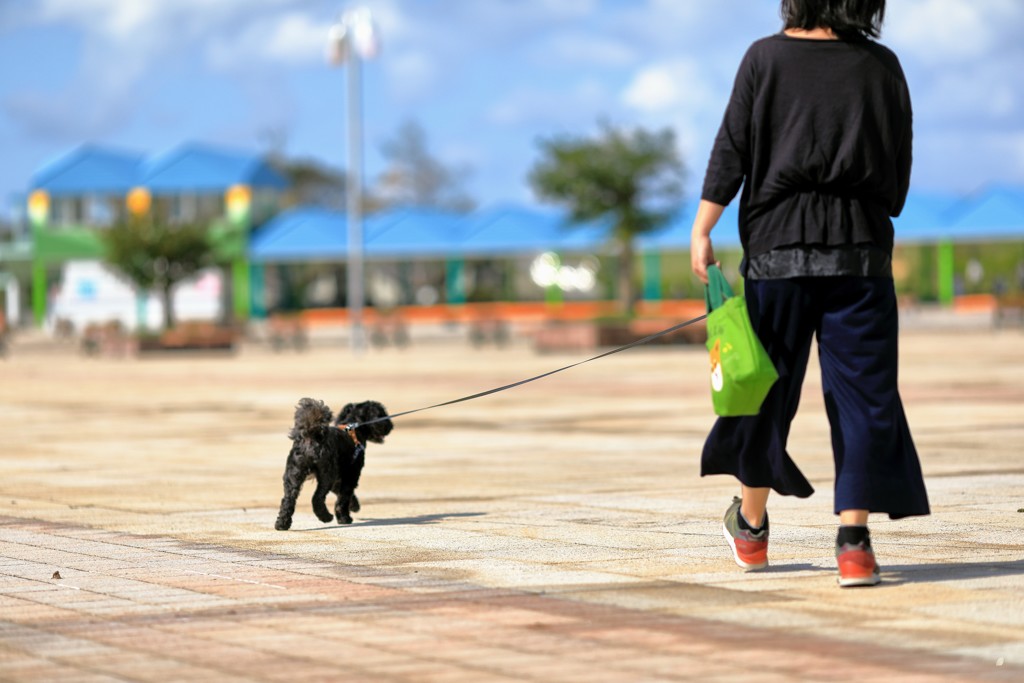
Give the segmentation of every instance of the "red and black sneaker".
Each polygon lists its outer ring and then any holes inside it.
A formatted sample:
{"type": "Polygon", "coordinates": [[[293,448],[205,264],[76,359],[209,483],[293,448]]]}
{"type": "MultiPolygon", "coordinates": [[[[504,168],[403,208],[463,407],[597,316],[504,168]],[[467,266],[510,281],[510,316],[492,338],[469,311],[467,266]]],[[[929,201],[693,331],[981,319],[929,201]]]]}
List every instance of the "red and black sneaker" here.
{"type": "Polygon", "coordinates": [[[741,522],[740,508],[742,500],[738,497],[734,497],[733,502],[725,513],[723,525],[723,533],[733,553],[734,559],[738,566],[747,571],[759,570],[768,566],[767,550],[768,544],[768,518],[766,512],[760,529],[752,531],[747,524],[741,522]]]}
{"type": "Polygon", "coordinates": [[[842,541],[841,537],[837,540],[836,549],[836,556],[839,573],[838,582],[840,587],[873,586],[881,582],[880,572],[870,541],[870,537],[865,528],[862,540],[855,542],[842,541]]]}

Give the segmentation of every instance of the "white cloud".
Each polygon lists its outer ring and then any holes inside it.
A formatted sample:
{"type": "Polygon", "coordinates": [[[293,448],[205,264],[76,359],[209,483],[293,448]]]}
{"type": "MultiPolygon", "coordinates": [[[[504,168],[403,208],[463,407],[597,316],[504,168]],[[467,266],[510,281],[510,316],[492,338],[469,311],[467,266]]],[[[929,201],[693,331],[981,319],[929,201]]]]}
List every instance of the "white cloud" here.
{"type": "Polygon", "coordinates": [[[699,183],[703,176],[704,165],[728,98],[731,82],[723,77],[727,69],[734,69],[736,64],[723,59],[721,63],[713,65],[694,58],[677,58],[647,65],[636,72],[633,78],[620,95],[624,104],[634,110],[642,125],[652,128],[671,128],[675,133],[678,148],[690,171],[689,178],[691,183],[699,183]]]}
{"type": "Polygon", "coordinates": [[[1024,13],[1024,5],[1018,0],[906,0],[889,4],[885,37],[896,49],[932,65],[949,64],[991,55],[999,40],[1001,26],[1016,24],[1018,30],[1024,13]]]}
{"type": "Polygon", "coordinates": [[[535,51],[535,55],[539,60],[549,63],[558,63],[564,65],[581,65],[605,67],[616,67],[634,63],[638,56],[635,48],[623,41],[609,37],[573,31],[555,34],[535,51]]]}
{"type": "Polygon", "coordinates": [[[972,129],[952,128],[929,130],[915,137],[915,160],[912,183],[914,187],[955,191],[969,191],[990,183],[1014,184],[1024,186],[1024,131],[995,131],[977,128],[972,129]]]}
{"type": "Polygon", "coordinates": [[[406,49],[390,54],[381,60],[388,75],[388,82],[390,90],[397,101],[404,102],[414,101],[434,91],[438,78],[437,62],[426,51],[406,49]]]}
{"type": "Polygon", "coordinates": [[[208,50],[219,63],[239,63],[255,57],[293,62],[297,59],[309,59],[313,51],[305,46],[309,40],[322,47],[326,42],[326,22],[316,22],[305,12],[298,10],[289,11],[289,6],[302,6],[300,0],[40,0],[34,12],[25,19],[25,23],[48,24],[69,24],[84,32],[87,45],[92,44],[110,57],[109,70],[118,70],[130,63],[146,64],[167,55],[187,53],[194,44],[208,50]],[[236,56],[230,56],[231,45],[243,50],[236,56]],[[233,40],[224,36],[238,36],[233,40]]]}
{"type": "Polygon", "coordinates": [[[133,2],[129,0],[42,0],[38,5],[37,16],[40,23],[59,22],[69,22],[95,34],[102,34],[114,37],[128,36],[149,24],[162,10],[159,2],[133,2]]]}
{"type": "Polygon", "coordinates": [[[46,23],[71,23],[88,33],[114,40],[135,42],[141,33],[151,37],[163,35],[176,40],[217,30],[225,25],[244,23],[247,18],[296,3],[295,0],[39,0],[34,16],[35,21],[46,23]]]}
{"type": "Polygon", "coordinates": [[[606,114],[614,104],[613,96],[602,82],[594,79],[584,79],[570,87],[555,91],[532,87],[523,87],[510,92],[505,98],[491,106],[487,116],[491,122],[504,126],[514,126],[539,123],[551,126],[570,124],[590,126],[600,116],[606,114]]]}
{"type": "MultiPolygon", "coordinates": [[[[910,84],[915,110],[915,131],[919,133],[920,144],[915,144],[917,158],[941,165],[940,159],[959,159],[942,172],[952,176],[984,175],[983,165],[974,162],[986,155],[986,163],[1005,169],[1005,158],[992,159],[985,150],[999,149],[990,142],[962,145],[953,140],[958,136],[978,140],[976,131],[983,129],[1023,131],[1024,122],[1024,47],[1019,38],[1024,25],[1024,4],[1017,0],[908,0],[892,6],[884,37],[900,56],[910,84]],[[929,145],[940,145],[933,152],[929,145]]],[[[923,175],[936,173],[934,168],[919,171],[923,175]]],[[[1014,147],[1008,143],[1005,147],[1007,156],[1014,147]]]]}
{"type": "Polygon", "coordinates": [[[313,21],[306,15],[294,12],[279,18],[266,43],[266,53],[270,58],[288,63],[314,61],[322,57],[325,47],[329,26],[324,22],[313,21]]]}
{"type": "Polygon", "coordinates": [[[664,110],[679,103],[680,91],[670,70],[662,66],[647,67],[640,71],[622,95],[625,103],[635,108],[646,111],[655,111],[664,110]]]}
{"type": "Polygon", "coordinates": [[[1019,76],[1019,66],[990,64],[982,67],[971,65],[961,67],[950,66],[932,73],[919,88],[912,88],[917,123],[934,123],[945,125],[952,123],[971,121],[986,121],[991,123],[1016,120],[1018,126],[1024,125],[1024,82],[1019,76]]]}
{"type": "Polygon", "coordinates": [[[222,70],[245,68],[250,65],[270,62],[286,64],[324,63],[330,22],[314,20],[302,13],[292,12],[283,15],[263,18],[247,26],[240,32],[232,36],[225,32],[208,38],[206,54],[211,65],[222,70]]]}
{"type": "Polygon", "coordinates": [[[623,103],[635,109],[646,112],[663,112],[671,110],[691,114],[701,114],[718,101],[714,88],[707,82],[706,71],[701,65],[691,59],[679,59],[671,61],[650,65],[638,71],[622,94],[623,103]]]}
{"type": "MultiPolygon", "coordinates": [[[[480,175],[487,176],[486,164],[507,168],[509,154],[494,151],[515,134],[543,135],[562,129],[590,130],[597,118],[614,117],[619,124],[674,129],[693,169],[702,161],[719,122],[739,60],[751,41],[779,29],[778,0],[719,0],[715,3],[672,0],[605,2],[598,0],[473,0],[434,2],[419,0],[359,0],[369,6],[382,31],[382,54],[373,67],[383,78],[367,79],[366,88],[386,88],[378,127],[386,129],[393,114],[435,121],[440,139],[478,140],[480,175]]],[[[0,24],[6,33],[28,27],[72,28],[75,72],[58,84],[40,80],[35,88],[11,85],[0,93],[11,130],[59,141],[117,134],[174,107],[175,98],[188,99],[193,78],[202,92],[224,92],[241,100],[237,110],[253,112],[252,127],[273,119],[301,121],[303,135],[314,137],[319,114],[305,109],[306,87],[323,65],[326,29],[351,2],[319,0],[36,0],[16,3],[0,1],[0,24]]],[[[884,38],[900,55],[912,86],[923,174],[970,177],[985,173],[986,164],[1020,177],[1022,127],[1024,123],[1024,0],[902,0],[890,3],[884,38]],[[973,144],[950,143],[934,132],[975,141],[986,127],[1003,131],[1010,137],[973,144]]],[[[197,131],[163,128],[164,144],[197,131]]],[[[205,114],[187,120],[194,125],[213,125],[205,114]]]]}
{"type": "Polygon", "coordinates": [[[300,0],[40,0],[16,19],[19,26],[71,25],[82,37],[76,71],[66,88],[57,92],[27,91],[12,93],[5,98],[4,109],[23,129],[43,138],[74,139],[102,137],[128,126],[140,111],[144,91],[153,83],[154,71],[182,66],[196,55],[207,56],[215,67],[245,64],[247,59],[292,62],[297,60],[322,58],[326,29],[318,31],[314,21],[299,12],[287,13],[287,6],[300,0]],[[304,42],[318,32],[318,41],[304,52],[304,42]],[[222,36],[236,36],[227,41],[222,36]]]}
{"type": "Polygon", "coordinates": [[[570,25],[574,22],[591,16],[597,9],[597,0],[522,0],[498,2],[491,0],[486,2],[451,3],[446,14],[438,14],[442,18],[448,16],[458,20],[461,26],[486,28],[486,33],[493,35],[496,29],[505,29],[517,34],[524,30],[533,32],[542,31],[559,24],[570,25]]]}

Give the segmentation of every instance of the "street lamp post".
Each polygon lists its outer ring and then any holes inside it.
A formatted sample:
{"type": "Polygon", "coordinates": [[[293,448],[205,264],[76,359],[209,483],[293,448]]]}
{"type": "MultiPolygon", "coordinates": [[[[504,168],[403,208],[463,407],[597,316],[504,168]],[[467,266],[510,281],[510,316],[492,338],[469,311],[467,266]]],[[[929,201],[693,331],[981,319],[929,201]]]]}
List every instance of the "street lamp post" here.
{"type": "Polygon", "coordinates": [[[379,46],[377,31],[368,10],[364,8],[345,11],[338,23],[331,27],[329,35],[329,59],[332,64],[347,62],[348,70],[347,109],[349,161],[346,181],[348,228],[347,303],[350,321],[351,349],[358,355],[365,349],[365,335],[363,327],[363,311],[364,289],[363,260],[362,182],[363,166],[361,84],[361,62],[376,55],[379,46]]]}

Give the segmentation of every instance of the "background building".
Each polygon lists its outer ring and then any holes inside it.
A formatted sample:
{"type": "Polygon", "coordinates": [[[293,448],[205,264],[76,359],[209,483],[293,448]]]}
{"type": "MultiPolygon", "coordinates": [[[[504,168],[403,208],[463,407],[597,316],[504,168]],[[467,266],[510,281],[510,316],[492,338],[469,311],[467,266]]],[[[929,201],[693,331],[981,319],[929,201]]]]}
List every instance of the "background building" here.
{"type": "Polygon", "coordinates": [[[75,148],[38,171],[30,180],[27,207],[30,229],[27,246],[7,263],[0,264],[14,278],[24,278],[24,262],[30,263],[31,308],[36,325],[45,322],[55,294],[59,290],[68,307],[96,300],[101,290],[115,292],[114,276],[103,276],[95,264],[83,270],[71,289],[60,287],[65,271],[76,264],[101,262],[105,256],[101,232],[132,214],[151,212],[168,226],[184,222],[206,223],[215,246],[216,258],[225,274],[216,291],[225,293],[224,310],[246,319],[250,313],[250,275],[246,249],[251,229],[277,212],[279,195],[287,183],[261,156],[206,145],[186,144],[154,157],[91,145],[75,148]]]}
{"type": "MultiPolygon", "coordinates": [[[[261,318],[273,312],[324,309],[343,311],[346,304],[347,218],[342,211],[305,205],[279,211],[287,182],[261,155],[199,144],[184,144],[154,157],[95,145],[77,147],[33,174],[26,195],[26,230],[14,230],[0,246],[0,286],[7,318],[39,325],[63,317],[77,324],[117,319],[128,324],[155,325],[157,302],[138,303],[142,297],[104,266],[102,231],[133,213],[153,212],[165,225],[197,221],[208,226],[219,266],[180,288],[181,318],[261,318]]],[[[502,203],[465,213],[420,207],[389,208],[370,214],[365,221],[366,305],[379,312],[498,303],[541,304],[554,311],[565,304],[612,302],[618,262],[604,224],[571,225],[560,210],[502,203]]],[[[963,295],[1013,296],[1024,292],[1024,188],[992,185],[968,196],[912,193],[896,226],[895,278],[904,300],[950,304],[963,295]]],[[[636,271],[646,312],[661,310],[664,302],[701,298],[700,286],[689,272],[688,242],[696,201],[691,200],[666,229],[639,239],[636,271]]],[[[740,255],[734,205],[728,208],[713,238],[727,273],[737,279],[740,255]]],[[[600,314],[606,309],[593,305],[585,310],[600,314]]]]}

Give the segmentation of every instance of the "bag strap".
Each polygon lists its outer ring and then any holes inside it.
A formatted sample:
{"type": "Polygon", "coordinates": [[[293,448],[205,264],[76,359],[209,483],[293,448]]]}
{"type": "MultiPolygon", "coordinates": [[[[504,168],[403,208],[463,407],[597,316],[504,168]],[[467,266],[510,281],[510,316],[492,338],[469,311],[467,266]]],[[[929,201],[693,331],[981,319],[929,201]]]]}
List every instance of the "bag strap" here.
{"type": "Polygon", "coordinates": [[[714,265],[707,266],[708,283],[705,287],[705,297],[706,309],[708,313],[721,306],[728,298],[732,298],[734,294],[728,282],[718,266],[714,265]]]}

